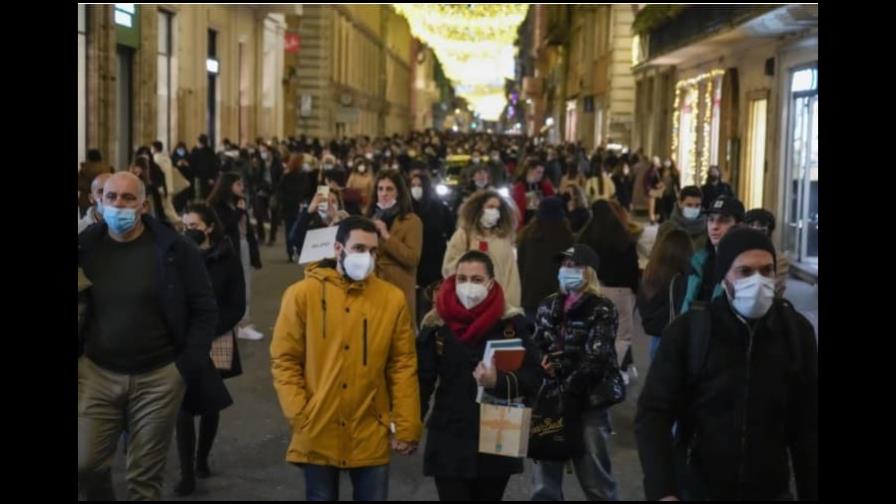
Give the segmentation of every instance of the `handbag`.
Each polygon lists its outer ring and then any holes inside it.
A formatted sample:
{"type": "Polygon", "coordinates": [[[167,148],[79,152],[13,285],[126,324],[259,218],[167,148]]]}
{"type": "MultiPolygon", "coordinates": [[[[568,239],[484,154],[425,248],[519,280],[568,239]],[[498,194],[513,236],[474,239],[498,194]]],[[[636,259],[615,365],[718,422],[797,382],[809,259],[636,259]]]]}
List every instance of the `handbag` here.
{"type": "Polygon", "coordinates": [[[230,331],[214,339],[211,344],[210,356],[216,368],[220,371],[230,371],[233,365],[235,329],[231,329],[230,331]]]}
{"type": "Polygon", "coordinates": [[[569,399],[564,396],[564,388],[559,381],[545,379],[538,392],[532,410],[532,424],[530,430],[528,457],[537,460],[566,460],[583,456],[584,450],[583,424],[580,415],[569,406],[569,399]]]}
{"type": "Polygon", "coordinates": [[[189,188],[191,184],[187,178],[183,175],[178,167],[174,166],[171,171],[172,173],[172,196],[176,195],[180,193],[189,188]]]}
{"type": "MultiPolygon", "coordinates": [[[[525,458],[529,450],[531,419],[532,410],[519,403],[513,403],[511,397],[510,377],[505,377],[507,381],[508,398],[507,405],[480,403],[479,452],[494,455],[518,458],[525,458]]],[[[517,392],[519,392],[519,385],[515,375],[510,373],[517,385],[517,392]]]]}

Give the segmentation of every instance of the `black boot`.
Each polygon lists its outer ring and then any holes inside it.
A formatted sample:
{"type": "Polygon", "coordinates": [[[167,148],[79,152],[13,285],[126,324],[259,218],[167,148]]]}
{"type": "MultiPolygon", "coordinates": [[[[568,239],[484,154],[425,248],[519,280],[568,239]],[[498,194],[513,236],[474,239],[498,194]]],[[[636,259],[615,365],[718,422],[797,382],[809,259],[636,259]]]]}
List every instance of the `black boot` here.
{"type": "Polygon", "coordinates": [[[198,451],[196,459],[196,476],[201,479],[209,478],[211,475],[208,463],[208,458],[217,432],[219,420],[219,412],[205,414],[201,416],[199,432],[198,447],[198,451]]]}
{"type": "Polygon", "coordinates": [[[195,490],[195,479],[192,475],[188,477],[182,475],[182,478],[175,488],[175,494],[178,496],[184,496],[191,495],[195,490]]]}

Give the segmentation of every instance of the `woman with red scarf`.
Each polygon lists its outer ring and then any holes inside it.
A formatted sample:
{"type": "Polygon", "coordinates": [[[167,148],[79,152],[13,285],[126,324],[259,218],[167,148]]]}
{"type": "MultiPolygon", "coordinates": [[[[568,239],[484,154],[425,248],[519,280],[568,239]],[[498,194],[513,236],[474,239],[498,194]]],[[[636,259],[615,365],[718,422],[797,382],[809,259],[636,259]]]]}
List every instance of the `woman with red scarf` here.
{"type": "Polygon", "coordinates": [[[469,251],[458,260],[456,274],[447,278],[442,284],[436,298],[436,308],[424,318],[417,345],[422,415],[426,416],[434,389],[435,399],[427,426],[428,431],[424,457],[424,476],[434,476],[440,500],[501,500],[510,475],[523,473],[523,459],[478,453],[480,405],[476,402],[477,386],[483,386],[488,393],[496,397],[532,397],[541,382],[540,356],[530,340],[530,330],[522,310],[506,304],[501,286],[494,278],[494,264],[488,255],[480,251],[469,251]],[[518,370],[506,373],[484,365],[481,361],[488,340],[520,337],[526,350],[524,361],[518,370]]]}

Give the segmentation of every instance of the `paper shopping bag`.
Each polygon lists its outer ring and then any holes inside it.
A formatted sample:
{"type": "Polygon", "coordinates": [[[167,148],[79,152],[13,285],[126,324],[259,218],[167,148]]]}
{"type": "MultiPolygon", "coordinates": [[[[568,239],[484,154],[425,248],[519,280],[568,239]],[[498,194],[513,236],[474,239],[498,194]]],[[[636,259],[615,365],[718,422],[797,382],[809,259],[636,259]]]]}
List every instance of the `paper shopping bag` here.
{"type": "Polygon", "coordinates": [[[527,456],[531,415],[531,409],[523,406],[508,406],[482,403],[480,409],[479,452],[502,456],[522,458],[527,456]]]}

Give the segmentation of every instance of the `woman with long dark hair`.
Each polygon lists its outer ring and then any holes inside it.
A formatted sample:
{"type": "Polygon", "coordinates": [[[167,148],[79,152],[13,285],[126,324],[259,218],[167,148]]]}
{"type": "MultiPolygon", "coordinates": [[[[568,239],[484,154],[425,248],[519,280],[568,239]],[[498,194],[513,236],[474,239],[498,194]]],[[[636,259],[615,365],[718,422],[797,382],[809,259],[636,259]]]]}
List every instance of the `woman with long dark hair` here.
{"type": "Polygon", "coordinates": [[[208,205],[214,209],[221,221],[225,233],[230,239],[242,263],[245,282],[246,302],[246,309],[238,335],[242,339],[259,340],[263,338],[263,334],[256,330],[250,322],[251,282],[251,268],[259,269],[262,267],[256,234],[248,216],[243,184],[240,174],[232,172],[226,172],[221,174],[208,199],[208,205]]]}
{"type": "Polygon", "coordinates": [[[548,296],[558,290],[557,268],[545,263],[547,258],[551,258],[569,248],[574,242],[574,235],[564,211],[565,203],[560,197],[550,197],[542,200],[535,218],[520,231],[517,241],[517,261],[522,284],[522,306],[531,322],[535,320],[535,313],[540,303],[548,296]]]}
{"type": "Polygon", "coordinates": [[[521,217],[517,225],[517,231],[529,222],[534,216],[542,199],[555,195],[554,187],[550,179],[545,177],[545,165],[537,159],[530,159],[522,168],[513,187],[512,193],[514,201],[521,217]]]}
{"type": "MultiPolygon", "coordinates": [[[[598,254],[600,261],[597,273],[603,293],[612,300],[619,313],[619,326],[616,338],[617,358],[624,359],[631,346],[633,316],[635,297],[638,287],[640,273],[636,246],[636,242],[606,200],[598,200],[592,207],[592,218],[581,232],[577,242],[588,245],[598,254]]],[[[623,372],[623,377],[627,379],[627,374],[623,372]]]]}
{"type": "Polygon", "coordinates": [[[383,170],[377,174],[374,184],[374,191],[370,198],[372,203],[367,212],[367,217],[372,219],[380,234],[379,251],[376,263],[376,272],[379,277],[398,286],[404,293],[409,306],[411,323],[416,326],[416,298],[415,291],[418,265],[421,257],[423,242],[423,224],[419,217],[413,213],[410,193],[402,175],[396,170],[383,170]]]}
{"type": "Polygon", "coordinates": [[[184,401],[179,412],[176,429],[177,448],[181,466],[181,480],[175,488],[177,495],[182,496],[194,493],[196,476],[203,479],[211,476],[208,459],[219,426],[219,411],[231,403],[223,383],[218,383],[221,378],[230,378],[242,374],[236,335],[236,328],[246,309],[245,282],[241,263],[214,210],[204,203],[193,203],[187,206],[182,218],[186,236],[196,243],[201,250],[216,298],[218,309],[218,323],[215,330],[216,339],[212,346],[212,360],[220,375],[217,380],[209,378],[210,383],[197,387],[188,385],[184,401]],[[194,417],[200,416],[198,436],[198,452],[194,417]]]}
{"type": "Polygon", "coordinates": [[[643,277],[642,286],[637,298],[637,306],[645,333],[650,336],[650,358],[653,360],[660,342],[662,332],[675,316],[675,309],[683,301],[687,283],[687,276],[690,270],[690,259],[693,253],[693,249],[689,236],[683,230],[675,229],[662,236],[653,249],[643,277]]]}

